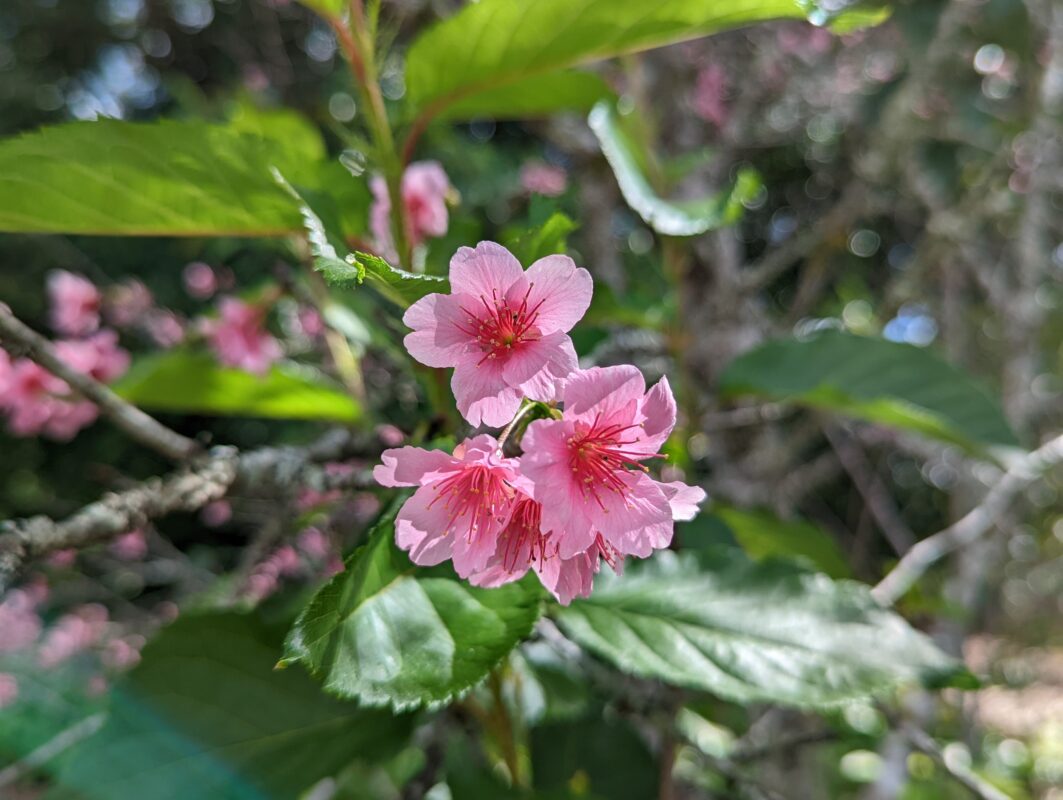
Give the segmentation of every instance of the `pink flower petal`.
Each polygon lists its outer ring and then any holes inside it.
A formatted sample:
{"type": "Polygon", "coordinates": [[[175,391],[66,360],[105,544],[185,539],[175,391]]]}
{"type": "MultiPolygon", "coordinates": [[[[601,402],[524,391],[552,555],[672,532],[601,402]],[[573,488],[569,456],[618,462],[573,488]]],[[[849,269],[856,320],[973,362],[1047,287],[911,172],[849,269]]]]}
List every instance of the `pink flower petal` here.
{"type": "Polygon", "coordinates": [[[434,485],[420,487],[403,506],[396,518],[396,543],[401,549],[408,551],[412,562],[422,566],[435,566],[451,557],[454,535],[448,535],[449,513],[444,502],[435,502],[439,492],[434,485]]]}
{"type": "Polygon", "coordinates": [[[466,332],[467,316],[462,310],[463,297],[470,304],[476,302],[463,295],[430,294],[414,303],[404,314],[403,322],[414,331],[405,337],[404,344],[412,356],[425,365],[439,368],[452,367],[459,363],[462,357],[475,343],[475,338],[466,332]]]}
{"type": "Polygon", "coordinates": [[[477,298],[482,297],[489,301],[494,297],[503,298],[512,285],[523,277],[523,269],[515,257],[505,248],[494,242],[485,241],[479,243],[475,248],[461,247],[450,261],[450,280],[452,291],[456,294],[466,294],[477,298]]]}
{"type": "Polygon", "coordinates": [[[519,391],[507,385],[503,377],[503,366],[496,361],[489,361],[479,366],[475,363],[460,362],[455,369],[451,384],[458,408],[464,418],[474,427],[484,424],[493,427],[501,427],[510,421],[520,407],[522,396],[519,391]]]}
{"type": "Polygon", "coordinates": [[[381,457],[383,463],[375,467],[373,474],[375,480],[382,485],[391,487],[420,485],[427,480],[434,480],[440,473],[455,469],[459,462],[448,454],[440,450],[426,450],[411,446],[401,448],[384,450],[381,457]]]}
{"type": "Polygon", "coordinates": [[[527,342],[517,348],[503,366],[503,377],[507,385],[519,388],[522,393],[531,399],[546,402],[559,400],[564,380],[578,369],[578,360],[570,338],[563,332],[554,332],[541,339],[527,342]]]}
{"type": "Polygon", "coordinates": [[[708,494],[700,487],[690,486],[680,481],[665,483],[658,483],[658,487],[664,492],[672,511],[673,519],[679,521],[686,521],[694,519],[698,512],[698,505],[706,500],[708,494]]]}
{"type": "Polygon", "coordinates": [[[642,400],[645,393],[645,383],[642,374],[636,367],[625,365],[600,368],[596,367],[576,373],[566,382],[564,390],[565,415],[577,419],[592,418],[596,415],[608,419],[618,414],[630,414],[629,420],[633,418],[636,404],[642,400]]]}
{"type": "Polygon", "coordinates": [[[529,308],[537,308],[536,325],[544,334],[559,331],[567,332],[584,316],[590,304],[593,292],[593,282],[589,271],[577,267],[572,259],[564,255],[551,255],[540,259],[530,266],[524,275],[532,287],[528,299],[529,308]]]}

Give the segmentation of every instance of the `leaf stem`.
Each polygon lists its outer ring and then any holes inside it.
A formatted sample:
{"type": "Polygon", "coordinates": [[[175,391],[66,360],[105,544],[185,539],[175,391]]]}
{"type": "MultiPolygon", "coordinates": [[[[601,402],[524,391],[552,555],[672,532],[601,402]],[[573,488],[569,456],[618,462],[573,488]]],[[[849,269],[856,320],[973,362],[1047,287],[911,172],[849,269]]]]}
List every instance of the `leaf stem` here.
{"type": "Polygon", "coordinates": [[[514,724],[503,694],[503,682],[500,668],[496,668],[488,675],[488,685],[493,701],[492,715],[495,721],[495,733],[498,738],[500,748],[514,787],[523,787],[523,781],[520,755],[517,745],[514,729],[514,724]]]}

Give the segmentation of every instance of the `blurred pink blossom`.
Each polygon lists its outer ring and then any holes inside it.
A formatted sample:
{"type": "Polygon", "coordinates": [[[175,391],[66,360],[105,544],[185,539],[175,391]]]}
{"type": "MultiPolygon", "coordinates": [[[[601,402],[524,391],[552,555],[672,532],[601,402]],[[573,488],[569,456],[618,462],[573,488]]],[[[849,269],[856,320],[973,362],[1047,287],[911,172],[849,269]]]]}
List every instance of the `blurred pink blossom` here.
{"type": "Polygon", "coordinates": [[[168,349],[180,344],[185,339],[185,327],[180,317],[172,311],[157,309],[147,317],[146,328],[153,341],[161,348],[168,349]]]}
{"type": "MultiPolygon", "coordinates": [[[[406,235],[411,246],[417,246],[430,237],[440,237],[446,233],[448,226],[447,196],[451,191],[450,182],[440,163],[436,161],[411,162],[404,173],[401,184],[402,199],[405,207],[407,227],[406,235]]],[[[386,181],[380,176],[376,176],[369,182],[374,198],[370,213],[370,227],[374,237],[376,247],[382,256],[394,262],[398,261],[391,230],[391,201],[386,181]]]]}
{"type": "Polygon", "coordinates": [[[62,569],[68,568],[76,562],[77,552],[76,548],[68,548],[51,553],[46,559],[46,563],[53,568],[62,569]]]}
{"type": "Polygon", "coordinates": [[[96,286],[84,277],[62,270],[55,270],[49,274],[47,284],[50,307],[50,319],[53,329],[60,334],[68,336],[83,336],[93,332],[99,327],[100,319],[101,296],[96,286]]]}
{"type": "Polygon", "coordinates": [[[123,671],[131,668],[140,662],[140,651],[146,642],[142,636],[134,635],[123,638],[110,639],[105,645],[101,653],[101,662],[107,667],[113,670],[123,671]]]}
{"type": "Polygon", "coordinates": [[[97,644],[104,636],[108,623],[108,612],[104,606],[97,604],[86,604],[62,616],[47,631],[38,652],[38,663],[45,668],[51,668],[63,663],[79,653],[97,644]]]}
{"type": "Polygon", "coordinates": [[[132,279],[111,289],[107,294],[105,308],[106,317],[111,324],[119,328],[127,328],[140,322],[152,308],[154,301],[152,294],[145,284],[138,280],[132,279]]]}
{"type": "Polygon", "coordinates": [[[232,518],[232,507],[228,500],[218,500],[210,503],[203,507],[200,511],[200,519],[207,527],[219,527],[227,523],[232,518]]]}
{"type": "Polygon", "coordinates": [[[320,313],[314,308],[308,306],[304,306],[299,309],[297,316],[300,329],[305,336],[313,338],[321,335],[324,331],[325,325],[320,313]]]}
{"type": "Polygon", "coordinates": [[[119,346],[117,333],[112,330],[102,330],[87,339],[58,341],[55,346],[56,352],[63,361],[76,370],[89,375],[100,382],[109,383],[120,377],[128,370],[130,363],[130,354],[119,346]]]}
{"type": "Polygon", "coordinates": [[[727,74],[723,67],[717,64],[709,64],[701,69],[697,75],[692,102],[692,107],[696,114],[704,120],[711,123],[718,128],[722,128],[726,123],[729,117],[729,111],[726,100],[728,81],[727,74]]]}
{"type": "Polygon", "coordinates": [[[18,682],[14,675],[7,673],[0,673],[0,710],[13,704],[17,699],[19,692],[18,682]]]}
{"type": "Polygon", "coordinates": [[[218,279],[216,273],[208,264],[201,262],[192,262],[185,267],[182,273],[183,282],[187,293],[193,298],[203,300],[208,299],[214,295],[218,289],[218,279]]]}
{"type": "Polygon", "coordinates": [[[12,589],[0,602],[0,653],[19,651],[33,644],[37,639],[42,629],[42,621],[36,610],[38,603],[31,593],[23,589],[12,589]]]}
{"type": "Polygon", "coordinates": [[[271,365],[282,357],[283,353],[280,344],[264,327],[265,309],[231,297],[223,297],[219,304],[219,318],[206,321],[205,330],[211,344],[221,363],[260,375],[266,373],[271,365]]]}
{"type": "Polygon", "coordinates": [[[402,430],[393,425],[387,424],[381,424],[376,427],[375,431],[382,444],[388,447],[397,447],[402,445],[405,440],[405,435],[402,430]]]}
{"type": "Polygon", "coordinates": [[[136,529],[118,537],[110,543],[109,549],[114,556],[124,561],[137,561],[142,559],[147,555],[148,547],[144,532],[140,529],[136,529]]]}
{"type": "Polygon", "coordinates": [[[328,558],[332,551],[331,543],[327,535],[320,529],[316,527],[308,527],[299,534],[297,541],[297,545],[300,551],[311,560],[320,562],[328,558]]]}
{"type": "Polygon", "coordinates": [[[317,507],[335,502],[342,498],[343,494],[340,490],[319,491],[312,488],[305,488],[300,490],[296,498],[296,508],[300,511],[306,511],[317,507]]]}
{"type": "Polygon", "coordinates": [[[560,166],[552,165],[536,159],[525,163],[520,172],[520,182],[526,192],[551,197],[559,196],[565,192],[568,184],[567,172],[560,166]]]}

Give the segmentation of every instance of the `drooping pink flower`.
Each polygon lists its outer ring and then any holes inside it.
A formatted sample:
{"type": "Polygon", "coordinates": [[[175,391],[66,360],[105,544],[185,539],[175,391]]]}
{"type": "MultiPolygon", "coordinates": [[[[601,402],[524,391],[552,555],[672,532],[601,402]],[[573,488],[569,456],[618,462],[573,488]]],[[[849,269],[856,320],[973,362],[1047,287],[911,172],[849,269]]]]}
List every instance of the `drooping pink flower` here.
{"type": "Polygon", "coordinates": [[[399,547],[409,552],[412,560],[419,565],[435,565],[451,558],[458,575],[465,577],[483,570],[496,550],[498,536],[509,520],[518,486],[522,483],[517,460],[500,456],[497,441],[485,433],[459,444],[451,455],[439,450],[426,450],[410,446],[383,451],[381,464],[374,469],[374,478],[383,486],[419,486],[417,490],[401,509],[396,519],[396,540],[399,547]]]}
{"type": "Polygon", "coordinates": [[[231,503],[227,500],[222,499],[209,503],[200,510],[200,518],[204,525],[211,527],[219,527],[230,521],[233,513],[231,503]]]}
{"type": "Polygon", "coordinates": [[[520,172],[520,179],[523,189],[530,194],[537,194],[549,197],[557,197],[564,193],[568,185],[568,179],[567,172],[560,166],[552,165],[542,161],[533,160],[525,163],[520,172]]]}
{"type": "Polygon", "coordinates": [[[50,307],[50,318],[52,327],[57,333],[67,336],[83,336],[93,332],[99,327],[100,319],[101,296],[96,286],[84,277],[62,270],[55,270],[49,274],[47,285],[50,307]]]}
{"type": "Polygon", "coordinates": [[[215,272],[208,264],[201,262],[192,262],[185,266],[182,272],[182,278],[187,293],[193,298],[201,300],[210,299],[218,289],[218,278],[215,272]]]}
{"type": "Polygon", "coordinates": [[[477,586],[496,587],[521,578],[530,569],[534,569],[542,584],[565,606],[577,597],[587,597],[591,593],[594,575],[598,572],[603,559],[618,573],[622,572],[623,556],[598,535],[587,550],[564,560],[559,554],[558,536],[542,530],[542,504],[521,492],[515,503],[509,522],[499,535],[497,546],[485,569],[470,576],[470,582],[477,586]]]}
{"type": "Polygon", "coordinates": [[[533,484],[532,496],[543,504],[542,529],[557,533],[558,553],[564,560],[587,551],[598,537],[622,554],[643,557],[669,544],[673,533],[673,519],[690,519],[705,496],[703,490],[677,482],[665,484],[651,478],[643,462],[657,457],[676,422],[676,402],[665,377],[647,393],[641,372],[633,366],[617,366],[579,371],[566,382],[563,393],[564,412],[561,420],[536,420],[529,425],[523,440],[522,472],[533,484]]]}
{"type": "Polygon", "coordinates": [[[311,526],[305,529],[298,535],[297,544],[300,551],[310,560],[316,562],[325,562],[334,552],[328,535],[319,528],[311,526]]]}
{"type": "Polygon", "coordinates": [[[726,72],[723,67],[718,64],[710,64],[700,70],[697,76],[692,101],[692,106],[696,114],[704,120],[713,124],[718,128],[722,128],[726,123],[729,117],[729,110],[726,100],[727,87],[728,81],[726,72]]]}
{"type": "Polygon", "coordinates": [[[154,299],[150,291],[144,283],[138,280],[133,279],[114,287],[108,291],[104,308],[106,317],[110,323],[116,327],[124,329],[139,323],[143,320],[153,307],[154,299]]]}
{"type": "MultiPolygon", "coordinates": [[[[425,239],[443,236],[447,230],[449,220],[446,199],[451,190],[451,184],[441,164],[436,161],[412,162],[406,169],[402,177],[401,192],[406,215],[407,228],[406,235],[411,247],[423,243],[425,239]]],[[[380,176],[376,176],[369,182],[374,198],[370,211],[370,225],[378,251],[384,257],[392,261],[398,261],[391,229],[391,201],[386,181],[380,176]]]]}
{"type": "Polygon", "coordinates": [[[231,297],[224,297],[219,304],[219,319],[208,320],[205,329],[211,344],[221,363],[260,375],[265,373],[273,363],[280,359],[283,354],[280,344],[264,327],[265,309],[231,297]]]}
{"type": "Polygon", "coordinates": [[[123,638],[117,638],[107,641],[100,655],[101,661],[106,667],[116,671],[123,671],[133,668],[142,658],[140,653],[146,642],[143,636],[133,635],[123,638]]]}
{"type": "Polygon", "coordinates": [[[551,255],[536,261],[525,272],[513,254],[494,242],[480,242],[475,249],[462,247],[450,261],[451,295],[431,294],[409,307],[403,320],[414,332],[405,337],[405,347],[419,361],[431,367],[455,367],[452,386],[459,410],[471,425],[503,426],[516,413],[524,396],[548,402],[556,398],[561,382],[578,367],[575,351],[567,333],[586,311],[592,295],[592,277],[565,255],[551,255]]]}

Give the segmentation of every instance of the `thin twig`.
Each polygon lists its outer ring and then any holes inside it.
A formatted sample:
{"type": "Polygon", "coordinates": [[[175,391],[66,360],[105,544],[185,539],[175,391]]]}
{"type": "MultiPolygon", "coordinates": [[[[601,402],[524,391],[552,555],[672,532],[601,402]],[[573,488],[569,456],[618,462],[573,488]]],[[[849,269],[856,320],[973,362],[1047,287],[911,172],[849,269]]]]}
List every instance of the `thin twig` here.
{"type": "Polygon", "coordinates": [[[861,446],[843,430],[825,425],[824,434],[867,506],[868,510],[887,540],[899,556],[915,546],[916,538],[896,507],[889,489],[865,454],[861,446]]]}
{"type": "Polygon", "coordinates": [[[81,741],[95,734],[104,723],[106,715],[101,712],[85,718],[64,730],[19,760],[0,770],[0,788],[9,786],[81,741]]]}
{"type": "Polygon", "coordinates": [[[150,416],[121,398],[111,390],[88,375],[74,369],[60,359],[51,342],[25,325],[4,305],[0,302],[0,343],[14,355],[24,355],[36,362],[62,380],[84,397],[97,405],[101,412],[132,438],[169,458],[180,461],[189,458],[200,450],[199,443],[166,427],[150,416]]]}
{"type": "Polygon", "coordinates": [[[897,566],[874,587],[872,594],[882,605],[892,605],[923,575],[930,566],[952,551],[976,541],[989,531],[995,522],[1007,508],[1015,496],[1055,465],[1063,461],[1063,433],[1052,439],[1037,449],[1015,460],[981,502],[961,519],[939,532],[919,542],[903,556],[897,566]]]}
{"type": "Polygon", "coordinates": [[[246,490],[279,493],[304,485],[319,491],[367,486],[371,478],[365,473],[356,471],[342,474],[332,474],[320,464],[341,458],[352,449],[353,437],[347,431],[337,430],[304,447],[269,447],[241,454],[231,447],[216,448],[209,456],[164,478],[154,478],[124,491],[109,494],[62,521],[56,521],[44,516],[0,522],[0,595],[4,592],[27,561],[59,550],[82,547],[108,540],[171,513],[196,511],[234,491],[246,490]]]}
{"type": "Polygon", "coordinates": [[[955,780],[966,788],[976,797],[986,800],[1009,800],[1008,795],[993,786],[976,774],[970,768],[947,757],[944,751],[930,735],[921,729],[911,724],[904,724],[901,729],[904,736],[914,747],[932,758],[944,768],[955,780]]]}

